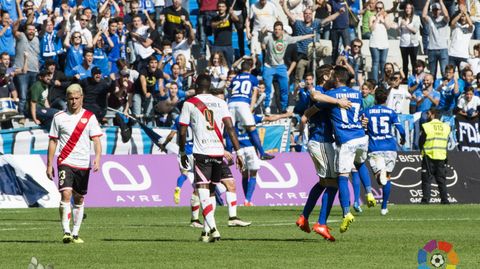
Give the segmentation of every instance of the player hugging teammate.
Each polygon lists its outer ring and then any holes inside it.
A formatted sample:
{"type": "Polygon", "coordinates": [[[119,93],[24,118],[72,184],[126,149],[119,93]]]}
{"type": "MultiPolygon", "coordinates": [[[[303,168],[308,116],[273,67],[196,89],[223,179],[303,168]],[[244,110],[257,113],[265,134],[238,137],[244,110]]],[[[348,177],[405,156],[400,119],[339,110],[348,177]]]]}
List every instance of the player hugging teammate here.
{"type": "Polygon", "coordinates": [[[389,179],[395,163],[396,155],[396,141],[391,127],[396,126],[402,137],[404,143],[405,134],[394,111],[384,106],[388,93],[384,88],[380,88],[376,94],[377,105],[363,112],[362,105],[362,96],[360,92],[347,86],[351,76],[346,68],[339,66],[322,66],[317,71],[318,86],[314,87],[310,92],[311,103],[302,116],[308,120],[309,136],[308,149],[316,168],[320,181],[312,187],[303,211],[296,223],[299,228],[309,234],[310,230],[308,218],[321,194],[323,193],[322,204],[318,223],[313,226],[313,230],[328,240],[335,241],[326,223],[338,186],[340,203],[343,213],[343,219],[339,229],[341,233],[346,232],[355,218],[350,211],[350,192],[348,186],[348,178],[353,171],[357,173],[365,188],[368,208],[376,205],[376,201],[372,193],[370,177],[366,162],[368,155],[373,170],[379,182],[383,187],[382,215],[388,214],[387,204],[391,186],[389,179]],[[367,134],[362,125],[367,125],[367,134]]]}

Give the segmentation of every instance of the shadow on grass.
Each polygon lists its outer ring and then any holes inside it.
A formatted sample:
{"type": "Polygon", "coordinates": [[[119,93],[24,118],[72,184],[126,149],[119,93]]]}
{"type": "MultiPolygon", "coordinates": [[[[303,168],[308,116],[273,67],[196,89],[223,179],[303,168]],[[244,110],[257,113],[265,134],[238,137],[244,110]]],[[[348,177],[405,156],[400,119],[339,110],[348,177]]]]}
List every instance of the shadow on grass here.
{"type": "MultiPolygon", "coordinates": [[[[324,241],[319,239],[312,239],[290,238],[284,239],[276,238],[223,238],[219,241],[251,241],[274,242],[299,242],[306,243],[304,242],[318,243],[319,240],[324,241]]],[[[193,241],[198,241],[194,239],[196,238],[190,239],[164,239],[160,238],[156,239],[147,239],[129,238],[131,239],[121,238],[116,239],[110,238],[105,238],[100,241],[113,242],[187,242],[191,243],[193,241]]]]}
{"type": "Polygon", "coordinates": [[[37,244],[53,243],[57,244],[61,242],[62,241],[54,240],[0,240],[0,244],[5,243],[19,243],[34,244],[39,243],[37,244]]]}

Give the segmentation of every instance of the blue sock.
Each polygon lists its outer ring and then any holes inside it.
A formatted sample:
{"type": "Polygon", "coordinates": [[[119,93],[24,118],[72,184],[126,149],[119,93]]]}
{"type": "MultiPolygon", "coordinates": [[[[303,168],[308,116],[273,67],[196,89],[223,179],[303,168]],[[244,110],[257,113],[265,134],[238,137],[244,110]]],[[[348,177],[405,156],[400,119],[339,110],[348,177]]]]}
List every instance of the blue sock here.
{"type": "Polygon", "coordinates": [[[322,225],[326,225],[328,217],[330,213],[338,188],[336,187],[327,187],[323,195],[322,199],[322,203],[319,217],[318,222],[322,225]]]}
{"type": "Polygon", "coordinates": [[[308,219],[320,196],[323,191],[324,191],[325,187],[321,186],[321,184],[320,183],[316,183],[311,189],[306,203],[303,210],[302,215],[306,218],[308,219]]]}
{"type": "Polygon", "coordinates": [[[248,186],[246,196],[246,200],[250,201],[251,203],[252,199],[253,193],[255,189],[256,183],[256,178],[254,177],[250,177],[250,179],[248,181],[248,186]]]}
{"type": "Polygon", "coordinates": [[[364,186],[366,193],[370,193],[372,192],[370,176],[369,171],[365,163],[361,164],[355,164],[356,167],[360,176],[360,179],[362,183],[364,186]]]}
{"type": "Polygon", "coordinates": [[[260,139],[259,135],[257,130],[256,129],[252,131],[247,131],[249,138],[249,139],[252,144],[259,152],[262,157],[265,153],[262,145],[260,139]]]}
{"type": "Polygon", "coordinates": [[[352,182],[354,193],[354,202],[360,205],[360,177],[358,172],[352,172],[352,182]]]}
{"type": "Polygon", "coordinates": [[[339,194],[340,202],[343,212],[344,216],[350,212],[350,202],[349,197],[350,199],[350,194],[348,186],[348,177],[346,176],[339,176],[338,179],[339,194]]]}
{"type": "Polygon", "coordinates": [[[248,175],[247,177],[243,177],[242,175],[242,185],[244,196],[245,197],[247,197],[248,183],[248,175]]]}
{"type": "Polygon", "coordinates": [[[182,174],[177,178],[177,187],[181,188],[186,180],[187,180],[188,177],[186,175],[182,174]]]}
{"type": "Polygon", "coordinates": [[[391,190],[391,182],[389,181],[387,181],[387,184],[382,187],[383,189],[383,194],[382,209],[386,209],[390,194],[391,190]]]}

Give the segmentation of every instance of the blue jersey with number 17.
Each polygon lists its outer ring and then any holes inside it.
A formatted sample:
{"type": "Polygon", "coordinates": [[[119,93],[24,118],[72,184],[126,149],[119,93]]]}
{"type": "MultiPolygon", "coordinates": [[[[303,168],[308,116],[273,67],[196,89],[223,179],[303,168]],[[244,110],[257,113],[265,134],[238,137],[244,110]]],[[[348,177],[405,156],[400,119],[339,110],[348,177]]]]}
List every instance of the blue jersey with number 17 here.
{"type": "Polygon", "coordinates": [[[245,102],[250,104],[253,91],[258,86],[258,82],[257,78],[249,73],[241,73],[235,77],[232,81],[230,85],[230,95],[228,99],[229,103],[234,102],[245,102]]]}
{"type": "Polygon", "coordinates": [[[392,132],[392,128],[394,125],[399,132],[401,136],[405,139],[405,132],[403,128],[398,119],[398,117],[394,110],[382,105],[377,105],[370,108],[365,111],[365,115],[368,119],[368,124],[367,133],[369,137],[369,146],[368,148],[369,152],[386,151],[397,151],[397,145],[396,138],[392,132]]]}
{"type": "Polygon", "coordinates": [[[331,115],[331,119],[334,131],[335,139],[336,143],[339,145],[343,144],[351,140],[365,136],[365,132],[361,124],[359,116],[362,109],[362,99],[361,92],[350,88],[346,86],[342,86],[326,92],[325,94],[331,97],[338,99],[346,98],[352,103],[352,107],[348,109],[344,109],[337,106],[332,105],[330,109],[331,115]]]}

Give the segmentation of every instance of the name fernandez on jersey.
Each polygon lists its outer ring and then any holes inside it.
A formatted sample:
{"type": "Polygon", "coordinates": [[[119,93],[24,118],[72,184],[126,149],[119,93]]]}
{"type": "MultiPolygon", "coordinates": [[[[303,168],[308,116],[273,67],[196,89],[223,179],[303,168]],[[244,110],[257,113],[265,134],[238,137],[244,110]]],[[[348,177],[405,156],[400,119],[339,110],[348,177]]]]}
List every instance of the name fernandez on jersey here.
{"type": "Polygon", "coordinates": [[[231,92],[229,98],[229,102],[243,102],[250,103],[254,89],[258,87],[258,81],[256,77],[248,73],[241,73],[234,78],[231,83],[230,88],[231,92]]]}
{"type": "Polygon", "coordinates": [[[334,105],[330,105],[331,119],[335,136],[335,140],[337,144],[343,144],[353,139],[365,136],[365,132],[363,129],[359,116],[362,109],[362,100],[361,93],[346,86],[343,86],[326,92],[325,94],[331,97],[338,99],[346,98],[352,103],[352,107],[349,109],[344,109],[334,105]]]}

